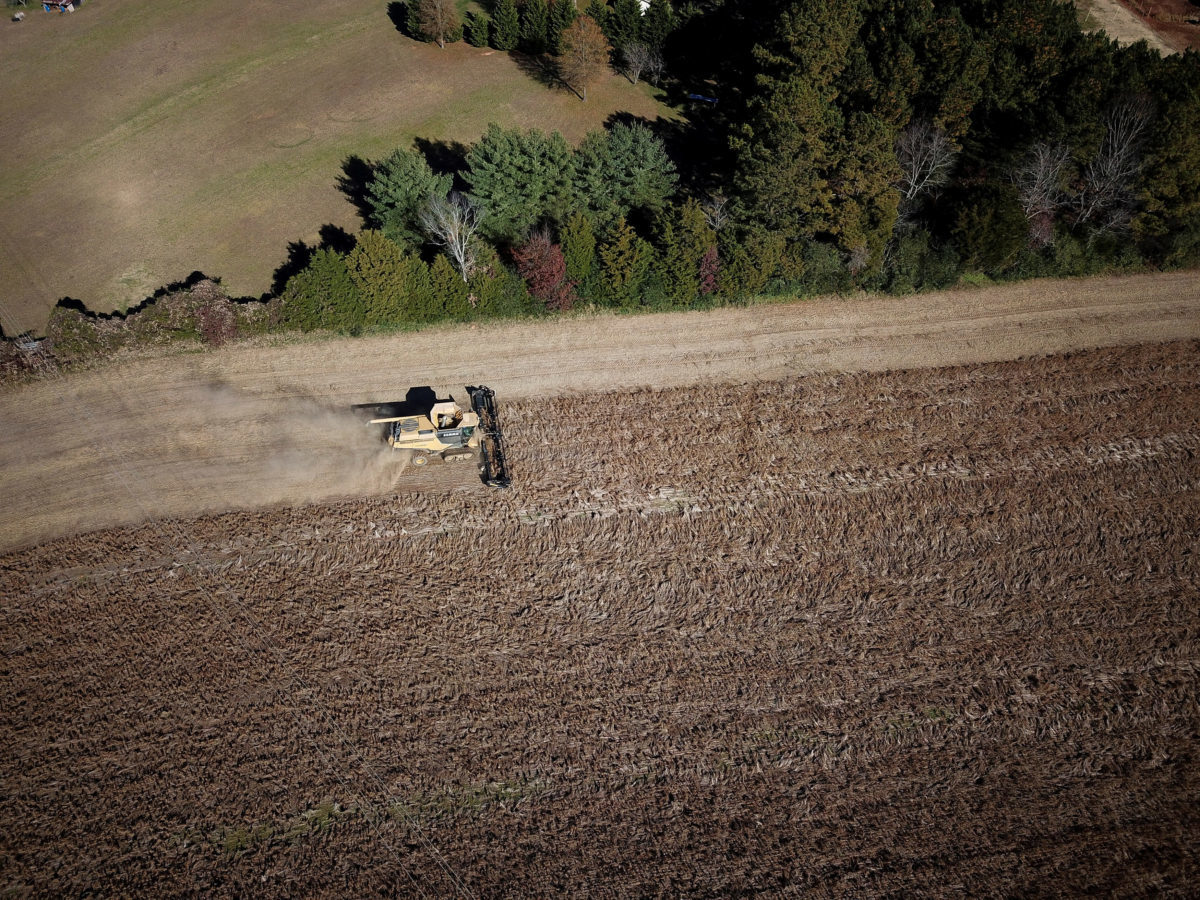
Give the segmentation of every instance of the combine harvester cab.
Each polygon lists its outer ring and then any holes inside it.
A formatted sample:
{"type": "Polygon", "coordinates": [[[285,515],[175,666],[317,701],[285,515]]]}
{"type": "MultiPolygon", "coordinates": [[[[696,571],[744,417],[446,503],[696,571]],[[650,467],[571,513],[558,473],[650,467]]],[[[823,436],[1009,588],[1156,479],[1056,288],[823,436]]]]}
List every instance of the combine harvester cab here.
{"type": "Polygon", "coordinates": [[[391,450],[404,453],[412,466],[423,467],[436,458],[448,462],[479,460],[482,480],[491,486],[506,487],[509,482],[493,391],[485,387],[467,387],[473,410],[467,412],[452,399],[439,400],[430,388],[411,389],[404,403],[364,404],[353,407],[372,414],[367,425],[384,425],[384,438],[391,450]]]}

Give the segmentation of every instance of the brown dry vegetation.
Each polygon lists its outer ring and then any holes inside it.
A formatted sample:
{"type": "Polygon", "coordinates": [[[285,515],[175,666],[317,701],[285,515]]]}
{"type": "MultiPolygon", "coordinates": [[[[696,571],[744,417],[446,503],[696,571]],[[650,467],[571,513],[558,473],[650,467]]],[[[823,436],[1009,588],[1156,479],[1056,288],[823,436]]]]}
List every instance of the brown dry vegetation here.
{"type": "Polygon", "coordinates": [[[476,488],[157,523],[65,539],[1,558],[5,828],[0,831],[0,883],[17,893],[336,895],[723,894],[804,889],[819,895],[1188,895],[1200,874],[1200,770],[1197,766],[1200,464],[1200,342],[1188,341],[982,366],[573,396],[504,404],[515,483],[507,493],[476,488]]]}

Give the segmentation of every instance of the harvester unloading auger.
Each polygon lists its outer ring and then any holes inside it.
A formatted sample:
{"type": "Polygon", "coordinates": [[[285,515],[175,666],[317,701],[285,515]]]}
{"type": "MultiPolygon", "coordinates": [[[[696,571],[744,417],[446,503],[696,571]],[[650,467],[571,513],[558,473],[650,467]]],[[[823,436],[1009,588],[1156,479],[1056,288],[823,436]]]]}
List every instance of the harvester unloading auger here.
{"type": "Polygon", "coordinates": [[[417,467],[426,466],[433,458],[448,462],[478,460],[482,480],[491,486],[507,487],[509,482],[504,443],[497,413],[494,393],[489,387],[467,387],[472,411],[466,411],[453,399],[439,400],[431,388],[412,389],[403,403],[364,404],[353,407],[373,414],[367,424],[385,426],[384,439],[394,452],[404,453],[409,463],[417,467]]]}

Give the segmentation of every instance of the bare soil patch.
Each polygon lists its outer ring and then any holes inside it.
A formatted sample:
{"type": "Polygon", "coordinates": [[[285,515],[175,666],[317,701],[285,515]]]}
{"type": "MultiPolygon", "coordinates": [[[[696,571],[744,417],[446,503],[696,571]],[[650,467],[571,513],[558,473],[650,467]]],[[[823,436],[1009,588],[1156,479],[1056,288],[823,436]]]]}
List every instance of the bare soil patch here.
{"type": "Polygon", "coordinates": [[[6,62],[5,102],[0,108],[0,285],[5,330],[41,329],[55,301],[69,295],[103,311],[124,307],[197,270],[221,279],[235,295],[264,293],[291,240],[314,240],[324,223],[356,230],[356,212],[336,187],[342,163],[349,156],[377,157],[419,138],[473,142],[490,122],[562,131],[574,140],[618,109],[654,119],[661,109],[647,86],[632,86],[615,75],[598,86],[585,105],[567,91],[551,90],[531,79],[510,56],[457,44],[443,50],[399,36],[378,0],[292,0],[283,16],[278,3],[252,0],[232,5],[219,0],[128,0],[89,6],[68,17],[33,12],[18,26],[0,28],[0,51],[6,62]]]}
{"type": "Polygon", "coordinates": [[[1188,0],[1078,0],[1077,5],[1084,11],[1085,27],[1102,29],[1112,38],[1122,44],[1130,44],[1142,40],[1164,55],[1192,48],[1200,48],[1200,9],[1188,0]]]}
{"type": "Polygon", "coordinates": [[[310,507],[179,519],[64,539],[0,558],[3,750],[0,768],[10,816],[0,846],[0,880],[11,893],[175,894],[516,896],[791,893],[870,896],[1189,895],[1200,873],[1199,559],[1194,542],[1200,503],[1200,343],[1189,341],[975,366],[532,398],[505,404],[515,478],[512,490],[363,499],[310,507]]]}
{"type": "Polygon", "coordinates": [[[882,370],[1017,358],[1080,348],[1200,336],[1200,278],[1189,272],[1161,276],[1032,282],[983,290],[964,290],[910,297],[819,301],[694,313],[621,317],[606,315],[472,328],[447,328],[368,339],[325,340],[271,347],[231,347],[207,353],[135,361],[65,378],[26,385],[0,394],[0,501],[7,513],[0,521],[0,548],[11,548],[82,530],[161,517],[390,492],[394,467],[381,460],[376,436],[344,411],[352,404],[400,399],[407,388],[427,384],[444,393],[472,383],[495,387],[502,407],[511,400],[604,390],[778,378],[814,371],[882,370]]]}

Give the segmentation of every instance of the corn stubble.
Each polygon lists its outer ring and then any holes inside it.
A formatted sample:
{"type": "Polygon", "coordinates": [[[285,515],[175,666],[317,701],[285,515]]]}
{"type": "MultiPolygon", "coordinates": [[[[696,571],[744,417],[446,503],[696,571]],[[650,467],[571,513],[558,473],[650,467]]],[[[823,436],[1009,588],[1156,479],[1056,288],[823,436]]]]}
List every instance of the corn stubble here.
{"type": "Polygon", "coordinates": [[[5,557],[0,571],[5,673],[3,781],[8,799],[0,877],[19,892],[69,893],[85,885],[114,893],[251,892],[260,895],[716,894],[797,889],[823,894],[1186,894],[1196,882],[1200,826],[1197,680],[1200,345],[1192,341],[966,368],[676,389],[502,404],[514,486],[507,491],[457,489],[265,512],[228,514],[83,535],[5,557]]]}

